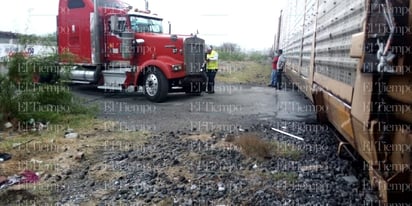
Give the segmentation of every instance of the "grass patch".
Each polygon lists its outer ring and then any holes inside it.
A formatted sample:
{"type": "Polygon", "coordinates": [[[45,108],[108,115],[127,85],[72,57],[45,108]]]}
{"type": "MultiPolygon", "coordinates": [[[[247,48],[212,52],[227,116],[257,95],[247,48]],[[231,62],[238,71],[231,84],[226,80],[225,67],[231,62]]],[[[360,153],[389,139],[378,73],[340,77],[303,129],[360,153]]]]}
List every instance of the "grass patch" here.
{"type": "Polygon", "coordinates": [[[19,173],[26,169],[44,173],[53,173],[71,166],[69,165],[77,163],[71,158],[66,158],[70,155],[75,155],[78,151],[82,151],[92,161],[101,157],[102,151],[125,151],[137,148],[145,142],[149,136],[149,133],[141,132],[131,132],[116,130],[112,127],[114,123],[102,121],[86,115],[69,115],[64,118],[67,123],[57,124],[51,124],[46,130],[35,132],[29,132],[11,137],[6,137],[0,140],[0,151],[8,153],[12,155],[12,159],[3,164],[8,166],[3,170],[1,175],[11,175],[19,173]],[[80,134],[78,139],[68,139],[64,138],[64,132],[69,128],[80,134]],[[60,159],[68,160],[67,164],[60,159]]]}
{"type": "Polygon", "coordinates": [[[263,140],[258,135],[253,133],[244,134],[234,140],[235,145],[241,148],[245,155],[254,158],[262,159],[274,157],[279,157],[288,158],[295,161],[299,160],[302,156],[302,152],[292,145],[275,141],[263,140]]]}
{"type": "Polygon", "coordinates": [[[264,63],[260,63],[253,61],[221,61],[219,65],[219,71],[216,76],[216,81],[224,83],[237,83],[248,84],[267,85],[270,79],[271,71],[271,66],[269,61],[264,63]]]}
{"type": "Polygon", "coordinates": [[[245,134],[235,139],[234,144],[240,147],[244,153],[246,155],[250,157],[262,159],[267,158],[271,158],[274,154],[273,148],[272,145],[267,142],[263,140],[255,134],[245,134]]]}
{"type": "Polygon", "coordinates": [[[42,84],[38,85],[32,84],[34,86],[27,86],[30,87],[23,90],[17,91],[18,93],[15,104],[18,107],[17,112],[14,117],[21,121],[26,121],[33,119],[36,121],[48,121],[54,123],[59,123],[67,120],[66,116],[74,114],[83,116],[84,115],[92,116],[97,113],[98,107],[94,105],[91,106],[84,104],[83,100],[73,95],[68,87],[64,85],[54,85],[42,84]]]}
{"type": "Polygon", "coordinates": [[[294,172],[277,172],[272,174],[272,178],[276,181],[284,180],[288,182],[293,182],[297,181],[298,177],[298,174],[294,172]]]}
{"type": "MultiPolygon", "coordinates": [[[[18,143],[22,143],[26,142],[30,140],[34,140],[34,142],[43,142],[43,143],[59,139],[64,137],[64,132],[69,128],[73,129],[77,132],[82,132],[90,130],[97,124],[100,124],[98,120],[91,116],[86,114],[81,115],[66,115],[62,116],[59,123],[50,123],[46,129],[39,131],[31,131],[23,132],[14,136],[10,137],[4,137],[1,141],[0,147],[0,151],[5,151],[12,150],[14,145],[18,143]]],[[[21,144],[20,148],[25,146],[21,144]]],[[[15,149],[20,147],[16,147],[15,149]]]]}
{"type": "Polygon", "coordinates": [[[302,158],[303,152],[294,146],[294,145],[286,143],[274,141],[272,141],[271,144],[276,156],[290,159],[294,161],[296,161],[302,158]]]}

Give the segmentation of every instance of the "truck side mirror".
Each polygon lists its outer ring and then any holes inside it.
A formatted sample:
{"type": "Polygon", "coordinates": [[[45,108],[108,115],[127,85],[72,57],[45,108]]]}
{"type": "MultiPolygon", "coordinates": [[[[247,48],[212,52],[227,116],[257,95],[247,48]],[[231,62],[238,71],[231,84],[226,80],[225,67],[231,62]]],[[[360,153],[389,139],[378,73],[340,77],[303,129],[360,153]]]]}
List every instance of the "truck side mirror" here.
{"type": "Polygon", "coordinates": [[[112,33],[116,34],[120,34],[120,33],[125,31],[126,27],[126,17],[118,16],[117,16],[113,15],[115,16],[110,16],[110,29],[112,33]]]}

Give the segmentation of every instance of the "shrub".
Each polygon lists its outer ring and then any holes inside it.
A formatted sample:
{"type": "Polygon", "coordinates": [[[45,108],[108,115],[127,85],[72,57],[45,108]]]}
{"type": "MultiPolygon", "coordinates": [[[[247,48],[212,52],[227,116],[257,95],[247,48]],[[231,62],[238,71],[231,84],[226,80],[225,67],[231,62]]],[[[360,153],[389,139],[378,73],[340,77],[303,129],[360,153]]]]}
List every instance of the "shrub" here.
{"type": "Polygon", "coordinates": [[[16,119],[23,122],[31,119],[55,122],[59,122],[65,116],[71,114],[81,114],[92,115],[97,111],[96,107],[89,107],[84,105],[81,99],[75,97],[71,92],[69,87],[57,81],[59,74],[59,68],[56,63],[59,57],[56,53],[49,56],[41,57],[26,57],[21,53],[17,53],[11,57],[8,66],[8,76],[0,76],[0,121],[9,121],[16,119]],[[45,80],[52,84],[38,83],[34,82],[35,77],[40,77],[40,80],[45,80]]]}
{"type": "Polygon", "coordinates": [[[264,158],[268,158],[272,157],[274,153],[273,150],[272,146],[265,141],[258,137],[257,135],[253,134],[245,134],[235,139],[235,145],[239,146],[246,155],[255,158],[259,158],[263,159],[264,158]]]}
{"type": "Polygon", "coordinates": [[[21,90],[17,100],[18,109],[18,113],[16,115],[17,119],[22,121],[26,121],[32,118],[36,120],[41,120],[54,122],[58,122],[63,116],[71,114],[75,115],[80,114],[86,114],[93,115],[97,109],[84,106],[81,99],[75,97],[67,86],[58,84],[51,85],[49,84],[31,84],[31,87],[21,90]]]}
{"type": "Polygon", "coordinates": [[[10,121],[13,116],[14,113],[15,115],[18,111],[17,104],[17,100],[15,95],[16,89],[15,85],[10,81],[7,77],[0,74],[0,117],[1,117],[0,122],[2,122],[1,120],[3,120],[10,121]]]}

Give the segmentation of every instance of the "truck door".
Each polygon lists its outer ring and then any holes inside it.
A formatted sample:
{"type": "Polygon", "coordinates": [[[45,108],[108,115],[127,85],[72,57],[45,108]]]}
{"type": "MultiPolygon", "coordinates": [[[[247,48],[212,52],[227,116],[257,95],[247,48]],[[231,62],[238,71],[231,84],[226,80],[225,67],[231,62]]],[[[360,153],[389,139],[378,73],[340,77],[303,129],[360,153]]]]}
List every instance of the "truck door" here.
{"type": "Polygon", "coordinates": [[[110,60],[122,60],[121,43],[122,34],[128,27],[126,16],[112,15],[108,15],[105,19],[104,27],[105,51],[105,56],[110,60]]]}

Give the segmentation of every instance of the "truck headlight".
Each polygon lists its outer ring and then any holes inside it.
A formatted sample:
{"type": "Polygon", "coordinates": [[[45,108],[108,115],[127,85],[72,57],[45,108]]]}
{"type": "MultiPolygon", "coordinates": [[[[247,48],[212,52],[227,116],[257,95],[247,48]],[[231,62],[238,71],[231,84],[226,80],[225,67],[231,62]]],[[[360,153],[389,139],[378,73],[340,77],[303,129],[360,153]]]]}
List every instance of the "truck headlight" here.
{"type": "Polygon", "coordinates": [[[172,65],[172,71],[178,71],[182,70],[182,65],[172,65]]]}

